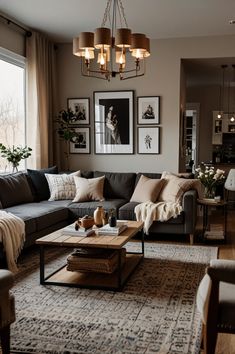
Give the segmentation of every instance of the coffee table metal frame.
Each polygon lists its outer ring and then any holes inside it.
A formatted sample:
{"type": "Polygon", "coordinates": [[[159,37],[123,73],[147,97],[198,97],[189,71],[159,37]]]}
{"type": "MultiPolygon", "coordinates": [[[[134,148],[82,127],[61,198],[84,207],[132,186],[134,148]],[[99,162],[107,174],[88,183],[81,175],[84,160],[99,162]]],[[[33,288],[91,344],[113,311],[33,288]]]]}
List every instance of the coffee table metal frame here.
{"type": "MultiPolygon", "coordinates": [[[[139,222],[135,222],[131,221],[133,222],[128,222],[131,226],[127,225],[130,229],[133,223],[138,223],[138,226],[132,236],[127,239],[128,240],[118,247],[114,245],[103,247],[97,246],[97,244],[91,243],[78,243],[74,244],[73,242],[69,243],[64,242],[56,243],[51,240],[50,242],[50,237],[57,233],[57,236],[60,230],[51,234],[36,240],[36,244],[40,245],[40,285],[50,285],[63,286],[85,288],[91,288],[111,290],[116,290],[120,291],[126,283],[129,278],[135,270],[138,265],[144,257],[144,238],[143,223],[139,222]],[[66,267],[66,263],[45,277],[45,247],[55,247],[56,246],[70,248],[81,248],[79,247],[87,248],[92,247],[110,249],[116,250],[118,253],[118,263],[117,270],[114,272],[117,278],[117,286],[104,286],[95,284],[82,284],[71,282],[49,280],[56,274],[66,267]],[[126,244],[132,237],[136,235],[140,230],[141,234],[141,252],[126,252],[126,255],[138,255],[138,257],[135,261],[135,265],[131,267],[131,271],[127,272],[127,276],[123,279],[121,260],[122,246],[126,244]]],[[[102,272],[102,276],[113,276],[113,274],[103,274],[102,272]]],[[[122,237],[125,232],[115,237],[122,237]]],[[[97,275],[94,271],[93,275],[96,276],[97,275]]],[[[67,238],[72,238],[71,236],[67,236],[67,238]]],[[[65,237],[65,235],[60,234],[60,235],[65,237]]],[[[85,238],[89,239],[89,236],[85,238]]],[[[97,238],[102,236],[96,236],[97,238]]],[[[74,238],[78,239],[77,237],[74,238]]]]}

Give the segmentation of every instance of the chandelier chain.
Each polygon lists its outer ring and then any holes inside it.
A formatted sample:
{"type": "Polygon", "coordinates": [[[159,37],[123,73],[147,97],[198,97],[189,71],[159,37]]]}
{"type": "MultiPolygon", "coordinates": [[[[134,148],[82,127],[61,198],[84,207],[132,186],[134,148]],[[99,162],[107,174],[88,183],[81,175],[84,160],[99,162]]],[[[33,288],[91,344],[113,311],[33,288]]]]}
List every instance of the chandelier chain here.
{"type": "MultiPolygon", "coordinates": [[[[120,4],[120,7],[122,14],[126,27],[127,29],[128,27],[128,26],[125,14],[124,9],[122,2],[122,0],[118,0],[118,4],[120,4]]],[[[120,17],[121,19],[121,16],[120,17]]]]}
{"type": "Polygon", "coordinates": [[[101,26],[101,27],[105,27],[106,22],[107,24],[107,21],[108,17],[110,21],[110,9],[112,0],[108,0],[106,6],[103,19],[101,26]]]}

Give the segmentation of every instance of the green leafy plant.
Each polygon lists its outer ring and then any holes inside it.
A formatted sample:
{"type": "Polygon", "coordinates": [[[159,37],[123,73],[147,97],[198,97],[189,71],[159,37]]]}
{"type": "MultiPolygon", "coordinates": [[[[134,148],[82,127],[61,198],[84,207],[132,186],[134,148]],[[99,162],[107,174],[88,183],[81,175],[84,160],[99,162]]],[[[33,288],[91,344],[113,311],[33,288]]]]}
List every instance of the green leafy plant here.
{"type": "Polygon", "coordinates": [[[32,149],[30,147],[24,146],[26,147],[16,146],[15,148],[14,144],[12,148],[4,146],[1,142],[0,144],[0,149],[1,157],[5,158],[12,164],[13,168],[13,173],[15,170],[18,171],[18,167],[21,160],[24,159],[28,158],[31,154],[32,149]]]}
{"type": "Polygon", "coordinates": [[[74,138],[78,137],[78,133],[76,132],[74,127],[71,126],[75,119],[75,113],[69,108],[66,110],[61,110],[58,117],[56,121],[58,125],[57,132],[60,138],[66,142],[66,151],[64,152],[67,162],[67,168],[69,171],[69,148],[70,142],[74,142],[74,138]]]}

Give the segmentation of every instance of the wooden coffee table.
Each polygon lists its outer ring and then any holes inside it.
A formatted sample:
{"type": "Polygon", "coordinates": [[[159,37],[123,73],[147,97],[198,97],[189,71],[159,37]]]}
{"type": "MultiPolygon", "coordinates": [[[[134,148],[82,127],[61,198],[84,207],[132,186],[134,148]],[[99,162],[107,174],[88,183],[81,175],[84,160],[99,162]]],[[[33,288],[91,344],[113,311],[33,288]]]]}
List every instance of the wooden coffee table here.
{"type": "Polygon", "coordinates": [[[80,287],[93,288],[98,288],[114,290],[121,290],[125,283],[136,268],[144,256],[144,241],[143,222],[131,221],[126,221],[128,225],[127,229],[117,236],[104,236],[92,235],[87,237],[67,236],[65,235],[59,230],[36,240],[36,244],[40,245],[40,284],[80,287]],[[86,273],[77,271],[75,272],[67,271],[66,265],[64,265],[49,275],[45,276],[45,247],[49,246],[52,246],[72,248],[93,248],[112,249],[118,251],[118,266],[116,271],[111,274],[99,273],[86,273]],[[121,253],[122,247],[134,237],[140,230],[142,235],[141,239],[140,252],[127,252],[125,264],[121,267],[121,253]]]}

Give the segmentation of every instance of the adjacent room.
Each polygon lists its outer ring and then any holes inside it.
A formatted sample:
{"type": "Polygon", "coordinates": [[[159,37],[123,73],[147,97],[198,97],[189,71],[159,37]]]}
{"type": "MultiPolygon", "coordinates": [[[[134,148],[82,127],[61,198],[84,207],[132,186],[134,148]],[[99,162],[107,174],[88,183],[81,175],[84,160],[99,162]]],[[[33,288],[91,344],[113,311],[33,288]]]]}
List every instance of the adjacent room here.
{"type": "Polygon", "coordinates": [[[0,354],[45,354],[235,354],[235,58],[235,1],[199,0],[195,1],[181,0],[46,0],[0,0],[0,354]]]}

